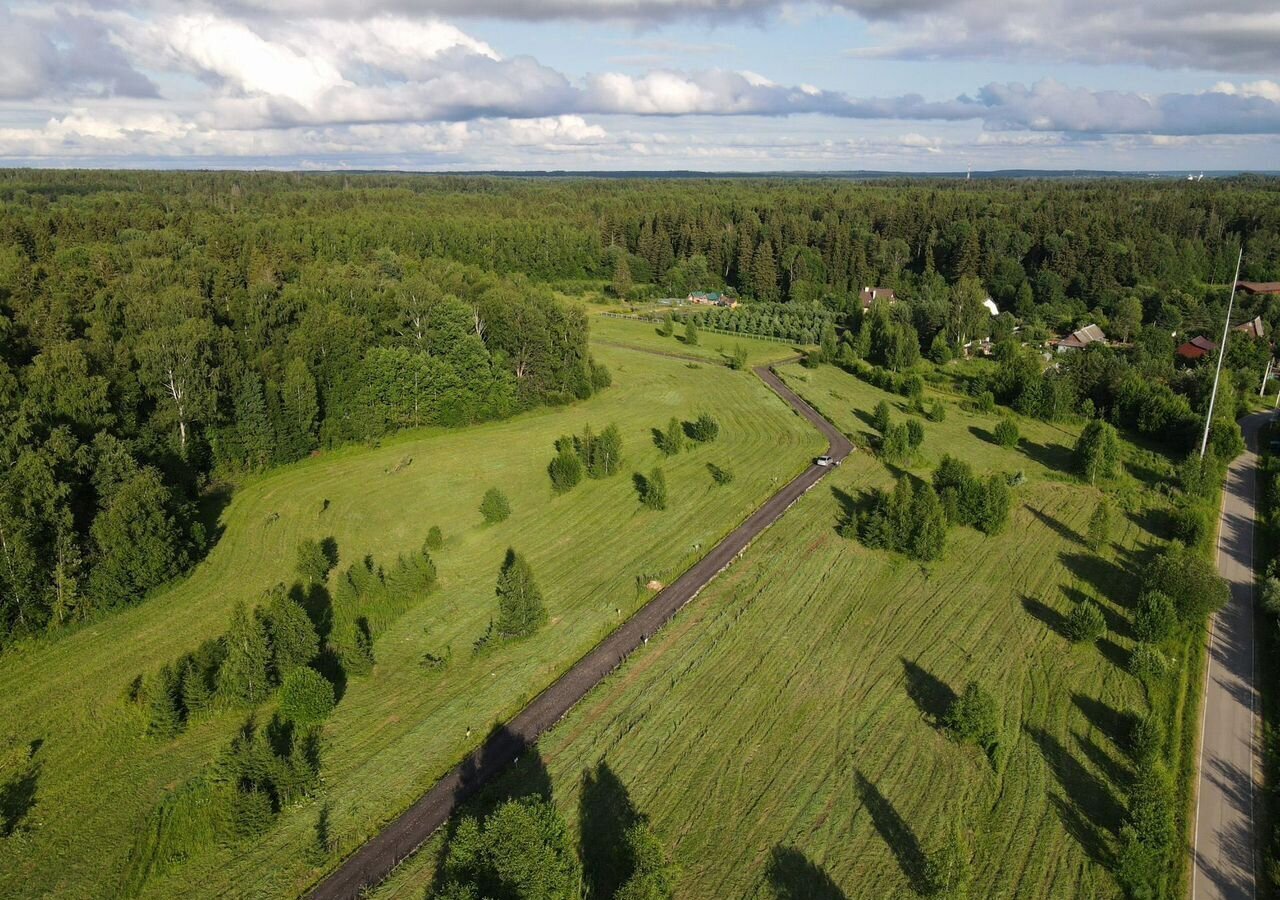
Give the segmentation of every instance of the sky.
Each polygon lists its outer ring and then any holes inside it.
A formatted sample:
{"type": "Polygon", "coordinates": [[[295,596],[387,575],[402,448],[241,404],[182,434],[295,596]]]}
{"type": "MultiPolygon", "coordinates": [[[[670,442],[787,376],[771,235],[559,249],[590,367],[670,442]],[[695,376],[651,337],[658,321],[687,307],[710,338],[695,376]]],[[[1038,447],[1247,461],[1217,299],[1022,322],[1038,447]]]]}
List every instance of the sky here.
{"type": "Polygon", "coordinates": [[[954,171],[1014,168],[1150,171],[1280,170],[1280,4],[1273,0],[897,0],[249,0],[85,0],[67,3],[0,0],[0,166],[152,168],[485,170],[954,171]]]}

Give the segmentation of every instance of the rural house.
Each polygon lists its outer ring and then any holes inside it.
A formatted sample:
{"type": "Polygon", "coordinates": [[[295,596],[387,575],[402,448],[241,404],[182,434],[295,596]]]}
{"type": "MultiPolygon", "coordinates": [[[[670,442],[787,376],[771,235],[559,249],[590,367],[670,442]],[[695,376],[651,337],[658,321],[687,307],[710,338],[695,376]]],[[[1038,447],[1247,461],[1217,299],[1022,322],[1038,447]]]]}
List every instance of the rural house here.
{"type": "Polygon", "coordinates": [[[1080,350],[1094,343],[1106,344],[1106,337],[1100,327],[1095,324],[1091,324],[1073,332],[1058,342],[1057,347],[1058,352],[1063,352],[1080,350]]]}
{"type": "Polygon", "coordinates": [[[1216,343],[1203,336],[1197,336],[1179,346],[1176,351],[1179,357],[1191,361],[1196,361],[1216,351],[1216,343]]]}
{"type": "Polygon", "coordinates": [[[1234,327],[1234,331],[1246,334],[1251,337],[1260,339],[1264,337],[1264,324],[1260,316],[1255,316],[1251,321],[1243,323],[1234,327]]]}
{"type": "Polygon", "coordinates": [[[894,290],[890,288],[865,286],[860,293],[861,307],[863,313],[867,312],[875,301],[880,300],[885,300],[891,305],[896,303],[896,298],[894,290]]]}

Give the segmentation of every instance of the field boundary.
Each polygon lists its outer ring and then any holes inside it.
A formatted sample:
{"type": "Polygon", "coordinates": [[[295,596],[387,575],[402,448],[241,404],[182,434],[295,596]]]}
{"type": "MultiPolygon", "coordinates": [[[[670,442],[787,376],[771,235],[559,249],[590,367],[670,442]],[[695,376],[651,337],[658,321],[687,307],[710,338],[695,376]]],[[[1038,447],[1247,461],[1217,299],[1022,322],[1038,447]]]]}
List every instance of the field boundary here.
{"type": "MultiPolygon", "coordinates": [[[[672,618],[748,548],[754,540],[824,478],[831,468],[812,464],[777,491],[675,581],[655,595],[502,726],[407,809],[346,858],[306,894],[313,900],[346,900],[357,897],[386,879],[400,863],[413,854],[447,821],[460,804],[515,760],[530,746],[672,618]]],[[[853,450],[853,445],[836,427],[793,391],[773,372],[773,363],[754,367],[752,371],[767,387],[828,439],[828,453],[839,463],[853,450]]]]}

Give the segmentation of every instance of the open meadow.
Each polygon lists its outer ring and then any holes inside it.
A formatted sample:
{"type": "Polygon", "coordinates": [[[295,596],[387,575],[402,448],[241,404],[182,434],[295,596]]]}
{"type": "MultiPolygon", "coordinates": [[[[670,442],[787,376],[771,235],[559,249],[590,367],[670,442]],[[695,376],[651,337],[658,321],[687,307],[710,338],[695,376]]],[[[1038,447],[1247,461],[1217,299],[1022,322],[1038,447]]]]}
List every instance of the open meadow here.
{"type": "Polygon", "coordinates": [[[778,361],[796,356],[802,348],[790,342],[702,330],[696,345],[689,345],[684,338],[684,327],[677,323],[671,336],[660,335],[657,323],[620,319],[596,313],[591,318],[591,333],[596,343],[619,344],[660,353],[693,356],[717,363],[725,363],[739,346],[746,352],[746,365],[751,366],[778,361]]]}
{"type": "MultiPolygon", "coordinates": [[[[989,440],[997,416],[970,412],[946,384],[925,390],[946,403],[946,421],[925,423],[925,442],[908,471],[925,478],[945,452],[970,460],[976,471],[1024,472],[1007,528],[990,538],[970,528],[951,528],[944,558],[924,565],[838,536],[836,527],[869,489],[889,484],[893,473],[862,449],[802,500],[668,626],[547,734],[495,795],[549,790],[579,838],[589,896],[609,897],[623,870],[615,837],[636,816],[645,816],[679,868],[678,897],[909,897],[924,889],[926,858],[958,828],[973,851],[974,897],[1118,897],[1119,889],[1104,865],[1123,814],[1123,789],[1131,773],[1123,713],[1146,708],[1142,687],[1125,669],[1133,638],[1129,623],[1137,563],[1158,538],[1148,526],[1164,501],[1146,483],[1164,463],[1147,450],[1124,444],[1126,472],[1108,492],[1116,509],[1109,544],[1097,555],[1085,547],[1086,526],[1102,493],[1065,472],[1078,429],[1022,419],[1020,447],[1006,450],[989,440]],[[1000,751],[994,764],[978,748],[950,741],[939,725],[950,700],[973,679],[993,693],[1000,707],[1000,751]],[[1110,627],[1098,643],[1072,644],[1062,634],[1070,605],[1083,595],[1099,600],[1110,627]]],[[[871,409],[886,399],[900,418],[904,401],[832,367],[811,369],[779,367],[788,383],[866,448],[871,409]]],[[[382,887],[382,897],[417,898],[430,882],[440,838],[382,887]]]]}
{"type": "Polygon", "coordinates": [[[248,710],[221,711],[197,718],[173,740],[145,736],[145,714],[125,699],[131,681],[226,631],[234,602],[259,602],[268,587],[295,580],[296,547],[304,539],[334,539],[339,559],[335,574],[370,554],[382,566],[421,547],[431,525],[443,529],[445,545],[434,553],[439,585],[396,618],[377,639],[373,674],[351,678],[327,724],[319,796],[286,809],[269,831],[251,842],[232,842],[153,872],[143,885],[146,896],[285,896],[298,891],[431,785],[436,778],[648,598],[645,579],[670,580],[822,450],[821,438],[751,374],[602,345],[594,353],[612,372],[613,386],[587,401],[475,427],[405,433],[375,448],[349,447],[274,471],[243,486],[220,516],[221,538],[195,571],[135,607],[10,651],[0,658],[0,729],[23,742],[36,742],[34,799],[23,831],[10,837],[0,869],[0,895],[85,897],[117,894],[133,844],[161,799],[218,758],[248,710]],[[474,658],[470,648],[495,615],[494,581],[509,545],[528,557],[546,600],[550,623],[534,636],[474,658]],[[611,479],[587,480],[566,495],[553,495],[547,473],[555,439],[589,424],[598,430],[614,422],[623,438],[623,470],[611,479]],[[691,419],[706,410],[720,422],[720,439],[663,461],[651,435],[672,417],[691,419]],[[666,511],[642,509],[630,474],[662,463],[669,485],[666,511]],[[497,486],[510,498],[511,518],[485,526],[477,509],[486,488],[497,486]],[[333,853],[315,863],[308,855],[321,809],[328,808],[333,853]],[[733,470],[737,478],[725,486],[712,482],[708,462],[733,470]],[[449,658],[441,671],[423,664],[428,655],[449,658]]]}

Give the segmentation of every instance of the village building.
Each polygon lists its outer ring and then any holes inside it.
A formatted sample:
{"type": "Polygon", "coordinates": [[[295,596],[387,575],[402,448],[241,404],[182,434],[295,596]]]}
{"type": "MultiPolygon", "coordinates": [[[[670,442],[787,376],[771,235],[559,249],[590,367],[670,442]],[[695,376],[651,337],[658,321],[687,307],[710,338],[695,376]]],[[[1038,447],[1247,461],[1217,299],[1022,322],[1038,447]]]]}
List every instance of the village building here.
{"type": "Polygon", "coordinates": [[[1280,282],[1261,282],[1237,281],[1236,286],[1237,290],[1250,295],[1280,295],[1280,282]]]}
{"type": "Polygon", "coordinates": [[[865,314],[877,300],[885,300],[891,305],[896,304],[896,298],[895,291],[890,288],[865,286],[859,294],[862,312],[865,314]]]}
{"type": "Polygon", "coordinates": [[[1179,357],[1191,361],[1196,361],[1216,351],[1216,343],[1203,336],[1197,336],[1179,346],[1176,351],[1179,357]]]}
{"type": "Polygon", "coordinates": [[[698,305],[709,305],[732,309],[738,306],[738,300],[719,292],[691,292],[686,299],[688,303],[698,305]]]}
{"type": "Polygon", "coordinates": [[[1073,332],[1058,342],[1057,347],[1058,352],[1064,352],[1081,350],[1090,345],[1096,343],[1106,344],[1106,336],[1097,324],[1091,324],[1073,332]]]}
{"type": "Polygon", "coordinates": [[[1251,321],[1243,323],[1234,327],[1234,331],[1243,333],[1255,338],[1263,339],[1265,330],[1264,324],[1260,316],[1255,316],[1251,321]]]}

